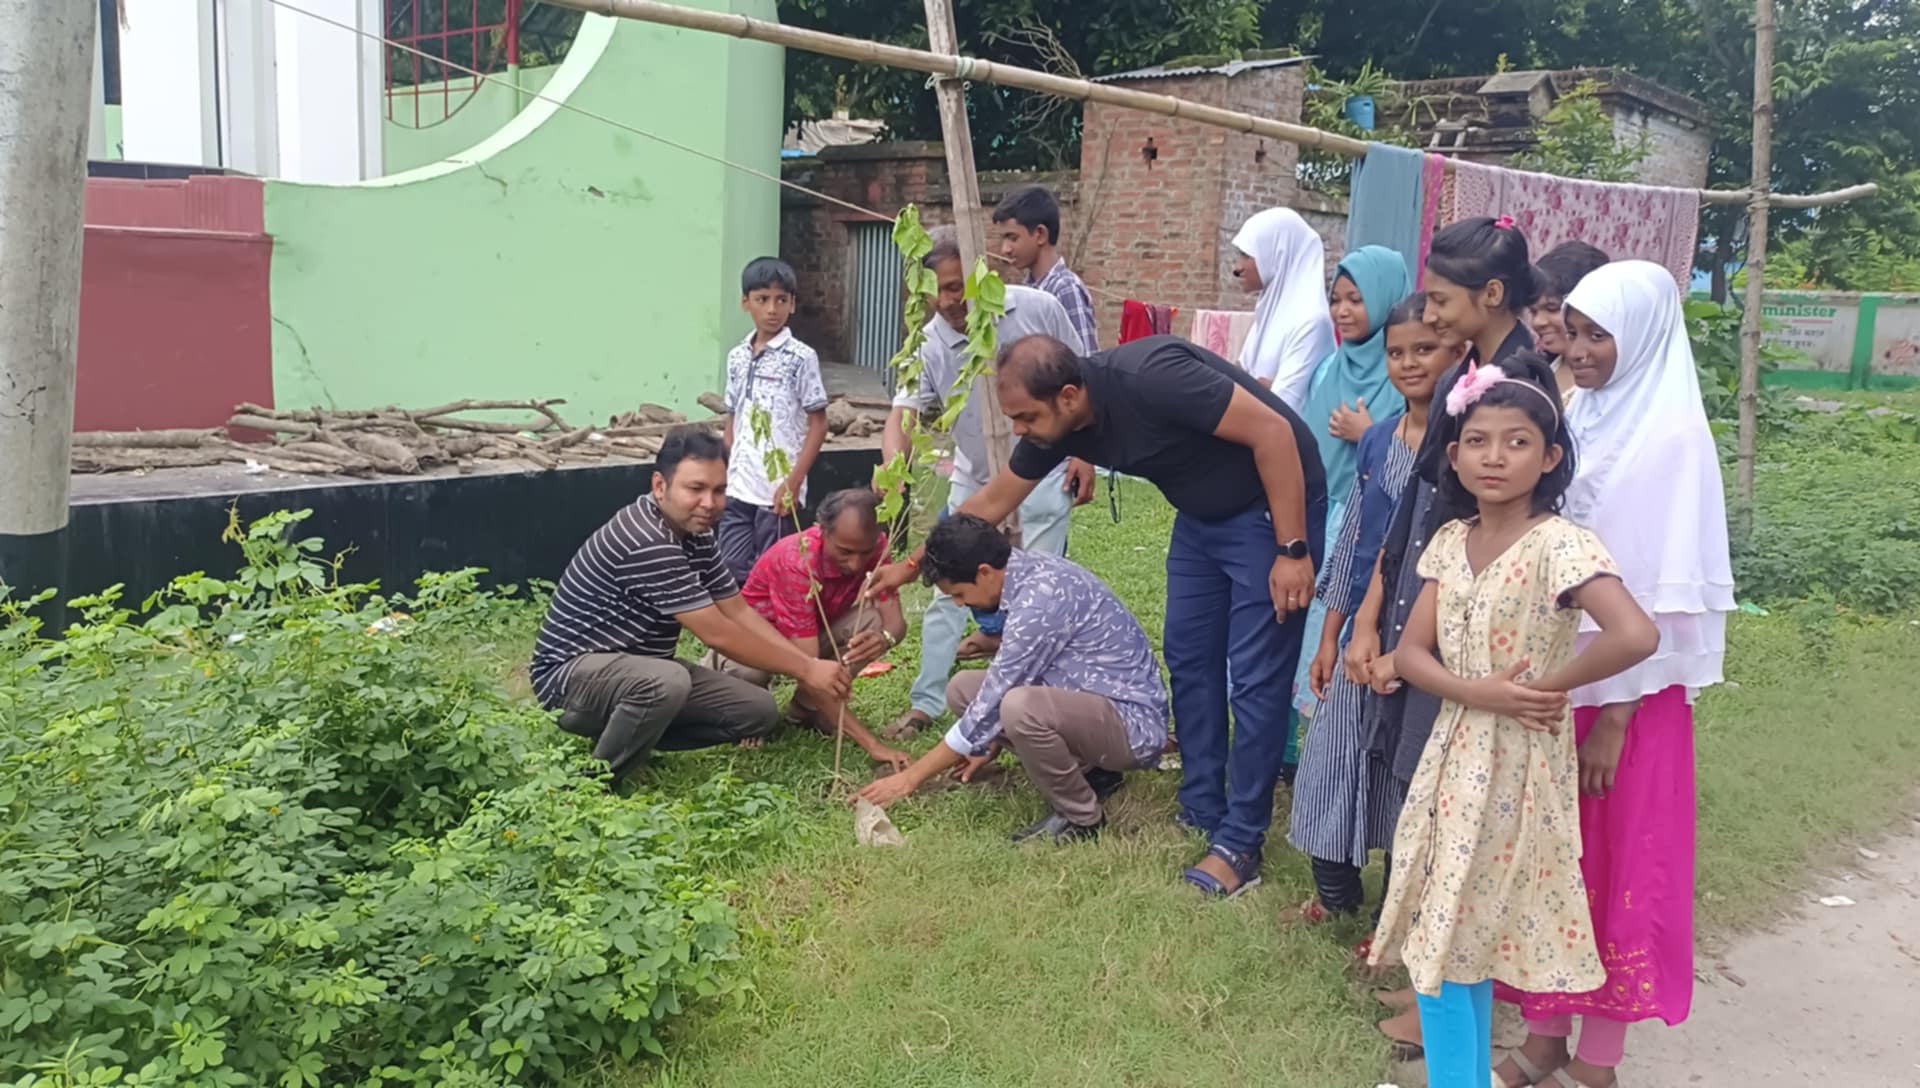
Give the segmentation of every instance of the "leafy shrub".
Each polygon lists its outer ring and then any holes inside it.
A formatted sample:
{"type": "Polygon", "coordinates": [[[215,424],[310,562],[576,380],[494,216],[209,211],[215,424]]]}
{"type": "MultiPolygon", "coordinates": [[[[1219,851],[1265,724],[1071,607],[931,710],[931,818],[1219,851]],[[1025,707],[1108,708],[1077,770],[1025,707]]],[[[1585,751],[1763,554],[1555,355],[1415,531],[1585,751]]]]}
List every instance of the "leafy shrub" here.
{"type": "Polygon", "coordinates": [[[657,1027],[691,1000],[726,993],[737,932],[713,863],[766,839],[785,804],[774,790],[717,778],[688,798],[616,797],[587,772],[592,766],[537,707],[508,698],[495,678],[448,651],[511,607],[465,572],[425,579],[415,600],[383,599],[366,586],[339,585],[317,557],[320,542],[284,540],[303,515],[281,513],[233,533],[247,560],[234,579],[186,575],[135,610],[114,591],[71,602],[80,619],[61,638],[45,638],[20,601],[0,603],[0,1073],[21,1088],[73,1085],[498,1085],[546,1082],[610,1056],[661,1052],[657,1027]]]}
{"type": "MultiPolygon", "coordinates": [[[[1737,419],[1742,349],[1741,336],[1742,310],[1734,305],[1690,298],[1684,305],[1684,314],[1695,359],[1702,396],[1709,418],[1715,421],[1733,421],[1737,419]]],[[[1785,363],[1805,360],[1804,353],[1762,341],[1759,361],[1762,381],[1761,414],[1763,422],[1779,416],[1783,409],[1778,392],[1764,386],[1765,376],[1785,363]]]]}
{"type": "Polygon", "coordinates": [[[1872,415],[1855,409],[1831,414],[1789,410],[1791,417],[1761,443],[1754,532],[1734,542],[1735,579],[1742,596],[1776,607],[1804,601],[1828,602],[1869,612],[1902,613],[1920,606],[1920,427],[1910,415],[1872,415]]]}

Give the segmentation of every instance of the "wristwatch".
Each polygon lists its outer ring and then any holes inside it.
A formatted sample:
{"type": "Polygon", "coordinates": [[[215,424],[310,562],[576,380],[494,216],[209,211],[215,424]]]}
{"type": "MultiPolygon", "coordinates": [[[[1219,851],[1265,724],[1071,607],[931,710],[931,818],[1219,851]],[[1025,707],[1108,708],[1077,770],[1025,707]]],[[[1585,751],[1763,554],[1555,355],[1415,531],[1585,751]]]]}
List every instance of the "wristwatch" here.
{"type": "Polygon", "coordinates": [[[1309,559],[1310,553],[1308,542],[1303,539],[1296,539],[1280,545],[1280,552],[1283,557],[1294,560],[1309,559]]]}

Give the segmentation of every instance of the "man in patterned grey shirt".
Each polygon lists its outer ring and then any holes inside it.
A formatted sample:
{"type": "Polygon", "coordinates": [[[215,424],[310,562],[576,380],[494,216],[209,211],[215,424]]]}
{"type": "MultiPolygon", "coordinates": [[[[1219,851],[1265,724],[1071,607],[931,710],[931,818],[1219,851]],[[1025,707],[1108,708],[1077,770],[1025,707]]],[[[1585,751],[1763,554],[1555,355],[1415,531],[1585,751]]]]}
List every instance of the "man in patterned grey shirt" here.
{"type": "Polygon", "coordinates": [[[1012,548],[1006,536],[981,518],[960,514],[943,521],[929,535],[921,562],[925,579],[968,607],[1004,611],[1006,619],[1000,649],[988,671],[965,671],[952,679],[946,696],[958,719],[940,744],[906,770],[872,783],[858,796],[883,807],[906,796],[937,775],[957,766],[966,782],[1004,746],[1013,749],[1051,810],[1045,818],[1014,836],[1015,843],[1037,838],[1065,842],[1092,837],[1106,824],[1101,801],[1120,785],[1122,771],[1156,765],[1168,737],[1169,704],[1159,664],[1139,622],[1098,577],[1064,558],[1012,548]]]}

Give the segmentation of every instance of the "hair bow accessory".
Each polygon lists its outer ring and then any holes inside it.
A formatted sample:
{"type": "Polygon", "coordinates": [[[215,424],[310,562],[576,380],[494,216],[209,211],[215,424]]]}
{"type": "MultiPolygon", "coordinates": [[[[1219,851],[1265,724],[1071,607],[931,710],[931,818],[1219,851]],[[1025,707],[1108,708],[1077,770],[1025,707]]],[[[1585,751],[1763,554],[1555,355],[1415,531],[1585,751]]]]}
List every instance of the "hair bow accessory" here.
{"type": "Polygon", "coordinates": [[[1457,417],[1461,415],[1484,395],[1486,391],[1507,378],[1503,369],[1496,365],[1481,366],[1476,362],[1469,362],[1467,369],[1447,394],[1445,406],[1448,415],[1457,417]]]}

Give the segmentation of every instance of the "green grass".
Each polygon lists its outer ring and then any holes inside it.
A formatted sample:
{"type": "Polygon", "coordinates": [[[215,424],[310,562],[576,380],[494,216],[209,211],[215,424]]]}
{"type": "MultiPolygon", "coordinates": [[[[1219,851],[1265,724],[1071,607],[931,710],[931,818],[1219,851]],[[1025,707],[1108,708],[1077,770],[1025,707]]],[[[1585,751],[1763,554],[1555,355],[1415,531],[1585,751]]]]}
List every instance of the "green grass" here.
{"type": "MultiPolygon", "coordinates": [[[[1137,775],[1113,805],[1111,830],[1101,841],[1064,850],[1010,848],[1004,836],[1040,814],[1017,771],[994,786],[948,789],[895,806],[908,845],[896,851],[855,846],[850,814],[830,792],[831,744],[789,735],[759,753],[724,751],[662,758],[652,775],[663,788],[689,786],[722,767],[789,786],[800,800],[784,847],[731,873],[746,935],[740,968],[753,984],[744,1000],[696,1009],[671,1028],[666,1062],[617,1073],[613,1082],[638,1088],[798,1088],[854,1086],[1180,1086],[1213,1083],[1362,1088],[1390,1078],[1365,986],[1349,978],[1347,950],[1364,929],[1305,930],[1279,919],[1311,892],[1305,860],[1284,846],[1284,792],[1263,887],[1239,903],[1204,903],[1176,878],[1202,847],[1172,824],[1177,773],[1137,775]]],[[[1698,720],[1700,908],[1705,942],[1773,917],[1816,868],[1847,858],[1910,802],[1920,754],[1905,677],[1920,667],[1920,621],[1862,616],[1822,598],[1813,603],[1771,602],[1775,614],[1734,618],[1726,684],[1704,697],[1698,720]]],[[[1123,498],[1124,524],[1113,526],[1102,502],[1077,513],[1072,553],[1123,595],[1158,642],[1170,513],[1154,491],[1134,485],[1123,498]]],[[[893,656],[901,668],[859,685],[858,712],[877,725],[904,709],[917,649],[911,641],[893,656]]],[[[1830,449],[1770,449],[1770,493],[1805,496],[1832,469],[1830,449]]],[[[1875,446],[1912,460],[1877,470],[1901,478],[1920,470],[1920,447],[1875,446]]],[[[1832,432],[1816,425],[1787,442],[1831,445],[1832,432]]],[[[1869,486],[1876,469],[1859,465],[1848,486],[1869,486]]],[[[849,745],[850,768],[868,774],[863,755],[849,745]]],[[[486,652],[511,653],[507,637],[486,652]]]]}

